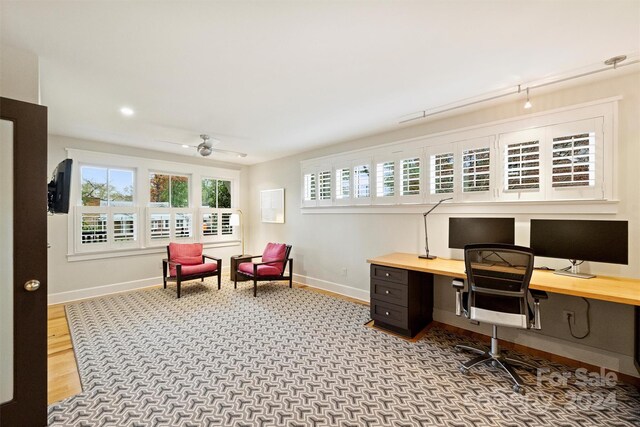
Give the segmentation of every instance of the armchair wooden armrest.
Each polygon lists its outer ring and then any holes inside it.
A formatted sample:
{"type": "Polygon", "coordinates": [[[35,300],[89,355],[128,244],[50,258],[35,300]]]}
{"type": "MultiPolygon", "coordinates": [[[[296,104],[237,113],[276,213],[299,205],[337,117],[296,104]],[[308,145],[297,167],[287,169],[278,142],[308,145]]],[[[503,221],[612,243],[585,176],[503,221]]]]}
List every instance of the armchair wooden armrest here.
{"type": "Polygon", "coordinates": [[[203,263],[205,260],[205,258],[215,261],[221,261],[221,259],[216,257],[211,256],[204,254],[202,255],[203,259],[203,263]]]}

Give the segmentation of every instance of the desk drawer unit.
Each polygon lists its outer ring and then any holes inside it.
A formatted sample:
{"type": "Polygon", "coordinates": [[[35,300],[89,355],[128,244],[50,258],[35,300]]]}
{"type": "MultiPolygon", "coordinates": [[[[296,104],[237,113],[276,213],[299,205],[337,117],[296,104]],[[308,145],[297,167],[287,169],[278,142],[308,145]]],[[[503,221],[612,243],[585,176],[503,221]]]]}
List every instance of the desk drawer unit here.
{"type": "Polygon", "coordinates": [[[432,320],[433,300],[433,278],[432,274],[383,266],[372,264],[370,278],[370,302],[371,316],[376,327],[387,329],[404,336],[413,337],[432,320]]]}

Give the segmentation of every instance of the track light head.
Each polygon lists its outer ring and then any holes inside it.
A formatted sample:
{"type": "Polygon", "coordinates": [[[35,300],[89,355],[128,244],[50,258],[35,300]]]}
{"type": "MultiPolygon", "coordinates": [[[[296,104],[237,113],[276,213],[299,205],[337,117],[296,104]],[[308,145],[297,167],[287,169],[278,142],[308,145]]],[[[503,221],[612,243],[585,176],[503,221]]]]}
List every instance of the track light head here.
{"type": "Polygon", "coordinates": [[[528,86],[526,90],[527,98],[525,105],[524,103],[524,107],[525,109],[529,109],[533,106],[532,105],[530,101],[529,94],[529,89],[528,86]]]}

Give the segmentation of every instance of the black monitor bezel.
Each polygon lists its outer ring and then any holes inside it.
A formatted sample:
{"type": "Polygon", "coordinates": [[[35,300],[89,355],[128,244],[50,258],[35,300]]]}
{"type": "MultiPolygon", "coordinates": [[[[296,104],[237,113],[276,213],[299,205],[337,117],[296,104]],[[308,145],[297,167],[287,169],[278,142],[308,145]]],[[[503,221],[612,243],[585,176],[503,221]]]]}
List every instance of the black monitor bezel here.
{"type": "Polygon", "coordinates": [[[620,220],[577,220],[547,219],[531,219],[530,224],[530,246],[534,251],[536,257],[541,257],[606,263],[628,265],[628,221],[620,220]],[[602,232],[605,226],[610,226],[609,233],[615,233],[605,237],[602,232]],[[563,247],[570,243],[573,247],[569,248],[563,247]]]}
{"type": "MultiPolygon", "coordinates": [[[[483,222],[487,223],[494,222],[504,222],[500,228],[512,231],[508,239],[497,239],[489,237],[484,241],[466,241],[465,246],[466,244],[481,243],[492,243],[515,244],[515,217],[449,217],[448,243],[448,247],[452,249],[464,249],[464,245],[460,245],[457,241],[455,246],[452,246],[452,230],[455,222],[468,222],[467,226],[483,222]],[[506,222],[509,222],[508,226],[504,227],[506,222]]],[[[486,233],[490,236],[495,236],[495,233],[486,233]]],[[[491,227],[495,228],[495,223],[491,227]]]]}

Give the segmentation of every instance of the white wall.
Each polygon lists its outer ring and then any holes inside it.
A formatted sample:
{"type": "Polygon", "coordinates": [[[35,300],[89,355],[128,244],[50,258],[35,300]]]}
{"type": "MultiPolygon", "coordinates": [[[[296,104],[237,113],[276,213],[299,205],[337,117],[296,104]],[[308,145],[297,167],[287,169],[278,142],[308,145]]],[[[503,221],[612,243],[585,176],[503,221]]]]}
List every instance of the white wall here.
{"type": "MultiPolygon", "coordinates": [[[[166,256],[165,252],[141,255],[93,260],[69,261],[67,257],[68,222],[67,215],[55,215],[48,218],[48,240],[51,245],[48,257],[48,266],[49,303],[57,303],[143,287],[162,283],[162,267],[161,260],[166,256]]],[[[49,135],[48,168],[50,173],[60,161],[66,158],[65,147],[151,159],[185,163],[185,172],[188,172],[189,164],[192,164],[240,170],[240,195],[239,208],[246,206],[247,183],[246,169],[236,165],[196,157],[176,156],[168,153],[154,152],[99,142],[49,135]]],[[[228,268],[230,255],[240,254],[240,244],[225,247],[205,249],[205,253],[223,258],[223,270],[228,268]]]]}
{"type": "Polygon", "coordinates": [[[0,94],[4,97],[37,104],[40,102],[39,71],[39,63],[38,58],[35,54],[8,46],[4,44],[0,46],[0,94]]]}
{"type": "MultiPolygon", "coordinates": [[[[300,161],[326,155],[472,126],[523,115],[522,101],[517,101],[368,137],[337,144],[318,150],[253,166],[249,170],[249,221],[250,251],[258,254],[269,240],[293,244],[294,271],[299,281],[368,300],[369,284],[369,267],[365,259],[394,251],[423,252],[424,233],[421,214],[308,214],[301,211],[300,161]],[[262,224],[259,215],[259,190],[285,187],[286,224],[262,224]]],[[[555,214],[553,205],[547,205],[548,213],[534,215],[516,214],[516,243],[528,245],[528,223],[531,218],[559,218],[620,219],[629,220],[630,232],[629,256],[630,266],[585,263],[585,269],[597,273],[640,278],[640,185],[640,169],[637,164],[640,157],[640,73],[618,74],[613,78],[534,96],[531,113],[555,109],[619,95],[624,96],[619,105],[619,155],[616,170],[619,198],[618,213],[613,215],[555,214]]],[[[633,375],[639,375],[633,364],[633,308],[629,306],[591,300],[591,335],[582,341],[571,338],[565,322],[561,318],[563,309],[575,311],[577,317],[576,334],[582,334],[585,329],[585,303],[582,299],[553,294],[543,305],[543,332],[501,330],[502,338],[633,375]]],[[[434,315],[436,320],[489,334],[488,326],[475,327],[453,315],[454,295],[448,278],[437,277],[436,284],[434,315]]],[[[447,249],[448,216],[454,216],[435,212],[429,218],[431,253],[444,257],[461,258],[461,252],[447,249]]],[[[564,267],[567,262],[556,260],[543,260],[551,267],[564,267]]]]}

